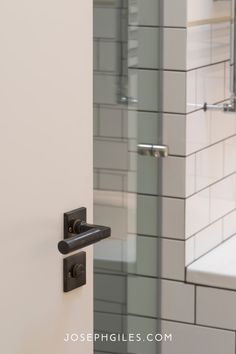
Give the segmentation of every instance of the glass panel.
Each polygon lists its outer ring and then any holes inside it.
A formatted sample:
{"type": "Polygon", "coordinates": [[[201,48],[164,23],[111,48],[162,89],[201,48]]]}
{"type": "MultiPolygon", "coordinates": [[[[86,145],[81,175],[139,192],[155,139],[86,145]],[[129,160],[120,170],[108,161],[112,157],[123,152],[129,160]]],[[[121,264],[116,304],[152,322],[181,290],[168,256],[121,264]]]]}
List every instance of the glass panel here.
{"type": "Polygon", "coordinates": [[[138,144],[160,144],[162,139],[160,110],[160,75],[158,70],[160,63],[159,5],[157,0],[94,0],[94,223],[108,225],[112,228],[112,238],[95,245],[95,288],[95,312],[94,316],[96,333],[125,335],[126,342],[117,338],[95,342],[95,353],[150,354],[159,353],[158,342],[147,340],[147,334],[153,335],[160,332],[158,319],[159,315],[160,293],[159,287],[160,255],[158,221],[161,217],[161,208],[158,196],[161,183],[161,160],[152,156],[138,155],[138,144]],[[132,335],[136,336],[134,341],[132,335]]]}

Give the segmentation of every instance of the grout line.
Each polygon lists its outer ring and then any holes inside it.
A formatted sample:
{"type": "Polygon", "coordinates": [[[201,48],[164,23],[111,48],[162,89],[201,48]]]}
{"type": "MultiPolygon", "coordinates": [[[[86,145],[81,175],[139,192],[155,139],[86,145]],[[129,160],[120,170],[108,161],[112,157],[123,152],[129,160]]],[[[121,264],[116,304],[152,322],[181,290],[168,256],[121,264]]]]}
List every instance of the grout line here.
{"type": "MultiPolygon", "coordinates": [[[[222,64],[226,64],[227,63],[231,61],[228,59],[204,65],[198,67],[194,67],[189,69],[173,69],[161,67],[156,67],[156,68],[137,66],[131,66],[127,69],[139,71],[137,70],[150,71],[167,72],[171,72],[182,73],[186,74],[193,71],[197,71],[206,68],[222,64]]],[[[113,76],[121,76],[114,70],[108,70],[110,71],[102,70],[101,71],[100,66],[97,67],[100,69],[93,69],[94,73],[99,74],[105,74],[109,75],[113,74],[113,76]]],[[[114,43],[114,41],[103,40],[105,41],[103,42],[109,42],[114,43]]],[[[102,42],[99,38],[96,42],[102,42]]],[[[118,41],[117,41],[116,43],[123,43],[118,41]]],[[[224,66],[224,71],[225,69],[225,65],[224,66]]]]}
{"type": "Polygon", "coordinates": [[[235,232],[234,234],[233,234],[225,240],[222,241],[212,248],[206,252],[204,253],[193,261],[189,263],[187,267],[188,267],[197,261],[213,251],[214,250],[219,247],[226,242],[236,236],[235,232]]]}
{"type": "Polygon", "coordinates": [[[167,198],[177,199],[185,201],[190,198],[197,195],[198,194],[206,190],[211,188],[212,187],[233,176],[236,175],[236,171],[235,171],[224,177],[212,183],[205,187],[198,190],[194,193],[187,196],[182,197],[178,196],[170,196],[162,194],[150,194],[140,193],[136,193],[137,195],[146,196],[158,197],[167,198]]]}
{"type": "Polygon", "coordinates": [[[165,240],[176,241],[184,242],[187,240],[183,238],[181,239],[169,237],[156,235],[150,235],[138,233],[139,234],[130,234],[138,237],[146,237],[158,239],[159,237],[161,240],[165,240]]]}
{"type": "Polygon", "coordinates": [[[219,140],[218,141],[208,145],[207,146],[197,150],[189,154],[183,155],[173,154],[169,154],[170,157],[177,157],[186,158],[196,154],[197,153],[201,152],[218,144],[227,142],[228,140],[233,138],[236,137],[236,134],[232,134],[234,135],[231,135],[223,139],[219,140]]]}
{"type": "Polygon", "coordinates": [[[191,68],[192,69],[187,69],[186,72],[196,71],[200,69],[206,68],[214,66],[221,64],[229,63],[230,61],[230,59],[224,59],[226,60],[218,61],[213,63],[207,64],[197,67],[191,68]]]}
{"type": "Polygon", "coordinates": [[[149,28],[166,29],[175,29],[179,30],[180,29],[187,30],[187,27],[183,26],[174,26],[158,25],[145,25],[147,24],[143,25],[137,24],[138,25],[134,24],[130,24],[129,27],[142,28],[149,28]]]}
{"type": "Polygon", "coordinates": [[[192,285],[197,285],[198,287],[202,287],[210,289],[221,290],[223,291],[234,292],[235,294],[236,290],[236,289],[231,288],[227,288],[219,286],[211,285],[207,285],[199,282],[195,283],[188,281],[187,280],[187,284],[192,285]]]}
{"type": "Polygon", "coordinates": [[[161,318],[162,321],[164,321],[176,323],[178,324],[178,323],[193,326],[195,325],[196,326],[203,328],[215,329],[229,332],[234,333],[235,331],[233,330],[215,326],[206,325],[200,324],[196,324],[189,322],[184,321],[180,321],[168,319],[161,318]]]}
{"type": "MultiPolygon", "coordinates": [[[[200,283],[194,283],[189,281],[185,281],[181,279],[174,279],[163,277],[156,277],[146,276],[138,274],[132,273],[119,274],[115,273],[105,273],[100,271],[100,272],[95,271],[94,273],[98,275],[114,276],[125,277],[132,276],[136,277],[147,278],[155,280],[160,280],[174,282],[191,286],[195,286],[212,289],[220,290],[230,292],[236,292],[236,289],[231,288],[227,288],[213,285],[208,285],[200,283]]],[[[95,299],[101,301],[103,301],[100,299],[95,299]]]]}
{"type": "MultiPolygon", "coordinates": [[[[94,354],[100,353],[103,354],[124,354],[124,351],[123,353],[119,352],[114,351],[116,352],[114,352],[110,350],[111,351],[101,350],[96,349],[96,342],[94,345],[94,354]]],[[[101,332],[99,333],[103,333],[105,332],[101,332]]]]}
{"type": "MultiPolygon", "coordinates": [[[[173,154],[169,154],[168,157],[179,158],[185,158],[185,159],[194,155],[198,153],[208,149],[217,145],[218,144],[227,142],[228,140],[233,138],[236,137],[236,134],[234,134],[227,137],[217,141],[208,145],[189,154],[183,155],[173,154]]],[[[125,141],[127,144],[129,139],[126,137],[121,137],[103,136],[99,134],[98,135],[94,135],[94,137],[95,139],[100,141],[117,142],[124,143],[125,141]]],[[[134,153],[137,151],[133,151],[134,153]]]]}
{"type": "MultiPolygon", "coordinates": [[[[191,326],[195,325],[194,324],[193,322],[188,322],[179,320],[179,321],[171,319],[165,318],[161,318],[157,316],[153,317],[154,316],[147,316],[131,313],[119,313],[113,312],[95,311],[97,310],[93,311],[96,313],[100,313],[110,315],[115,315],[125,317],[135,317],[155,320],[160,319],[158,320],[174,323],[179,324],[183,324],[191,326]]],[[[233,333],[235,333],[235,331],[233,330],[215,326],[206,325],[200,324],[196,324],[196,326],[204,328],[216,329],[233,333]]]]}
{"type": "Polygon", "coordinates": [[[172,196],[157,194],[150,194],[140,193],[134,192],[133,194],[141,196],[145,196],[164,198],[169,198],[174,199],[181,200],[185,201],[186,198],[184,197],[180,197],[172,196]]]}
{"type": "Polygon", "coordinates": [[[194,196],[199,193],[204,191],[207,190],[207,189],[212,187],[219,183],[220,183],[225,180],[231,177],[236,174],[236,171],[235,171],[231,173],[226,176],[225,176],[218,180],[201,189],[197,190],[197,192],[182,198],[180,199],[187,199],[194,196]]]}
{"type": "Polygon", "coordinates": [[[94,297],[94,301],[98,301],[107,303],[111,304],[122,305],[125,303],[122,302],[109,300],[109,301],[102,299],[101,299],[94,297]]]}

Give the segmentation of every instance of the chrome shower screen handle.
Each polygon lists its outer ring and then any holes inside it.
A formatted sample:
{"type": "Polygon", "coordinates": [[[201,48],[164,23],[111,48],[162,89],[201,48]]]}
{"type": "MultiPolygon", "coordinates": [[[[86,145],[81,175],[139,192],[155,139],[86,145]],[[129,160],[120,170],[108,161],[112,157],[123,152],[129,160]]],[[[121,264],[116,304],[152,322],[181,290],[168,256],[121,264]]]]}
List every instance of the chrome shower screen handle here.
{"type": "Polygon", "coordinates": [[[169,150],[167,145],[162,145],[144,144],[138,144],[138,154],[141,155],[148,156],[152,156],[157,158],[164,157],[168,157],[169,153],[169,150]]]}
{"type": "Polygon", "coordinates": [[[68,254],[75,251],[93,244],[98,242],[111,236],[111,231],[110,227],[104,226],[87,224],[86,219],[86,208],[80,208],[73,211],[64,214],[64,239],[58,243],[58,249],[60,253],[64,254],[68,254]]]}

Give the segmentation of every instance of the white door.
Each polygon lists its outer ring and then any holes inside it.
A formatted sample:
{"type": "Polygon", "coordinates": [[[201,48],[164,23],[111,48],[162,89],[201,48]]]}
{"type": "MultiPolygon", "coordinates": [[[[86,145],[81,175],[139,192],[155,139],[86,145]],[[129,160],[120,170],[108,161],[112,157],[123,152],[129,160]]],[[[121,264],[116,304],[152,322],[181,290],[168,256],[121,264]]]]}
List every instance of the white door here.
{"type": "Polygon", "coordinates": [[[92,222],[92,28],[92,0],[81,1],[75,0],[0,0],[0,198],[0,236],[1,248],[0,263],[1,285],[0,308],[0,353],[9,354],[92,354],[92,342],[63,342],[67,333],[92,333],[93,327],[92,247],[87,248],[87,285],[67,293],[63,293],[63,256],[57,251],[57,243],[63,239],[63,213],[82,206],[87,207],[88,221],[92,222]]]}

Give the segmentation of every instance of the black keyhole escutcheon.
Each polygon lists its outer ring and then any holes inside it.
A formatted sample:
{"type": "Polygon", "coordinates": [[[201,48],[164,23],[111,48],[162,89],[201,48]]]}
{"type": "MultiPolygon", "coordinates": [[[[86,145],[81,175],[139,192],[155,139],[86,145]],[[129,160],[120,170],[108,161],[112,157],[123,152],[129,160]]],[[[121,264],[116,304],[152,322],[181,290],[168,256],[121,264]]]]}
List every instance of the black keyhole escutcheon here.
{"type": "Polygon", "coordinates": [[[72,269],[72,270],[71,274],[73,278],[79,278],[81,275],[82,277],[85,271],[85,267],[81,264],[75,264],[72,269]]]}
{"type": "Polygon", "coordinates": [[[76,254],[66,258],[65,257],[63,261],[64,267],[64,292],[68,292],[72,290],[80,287],[86,284],[86,253],[84,252],[80,252],[76,254]]]}

